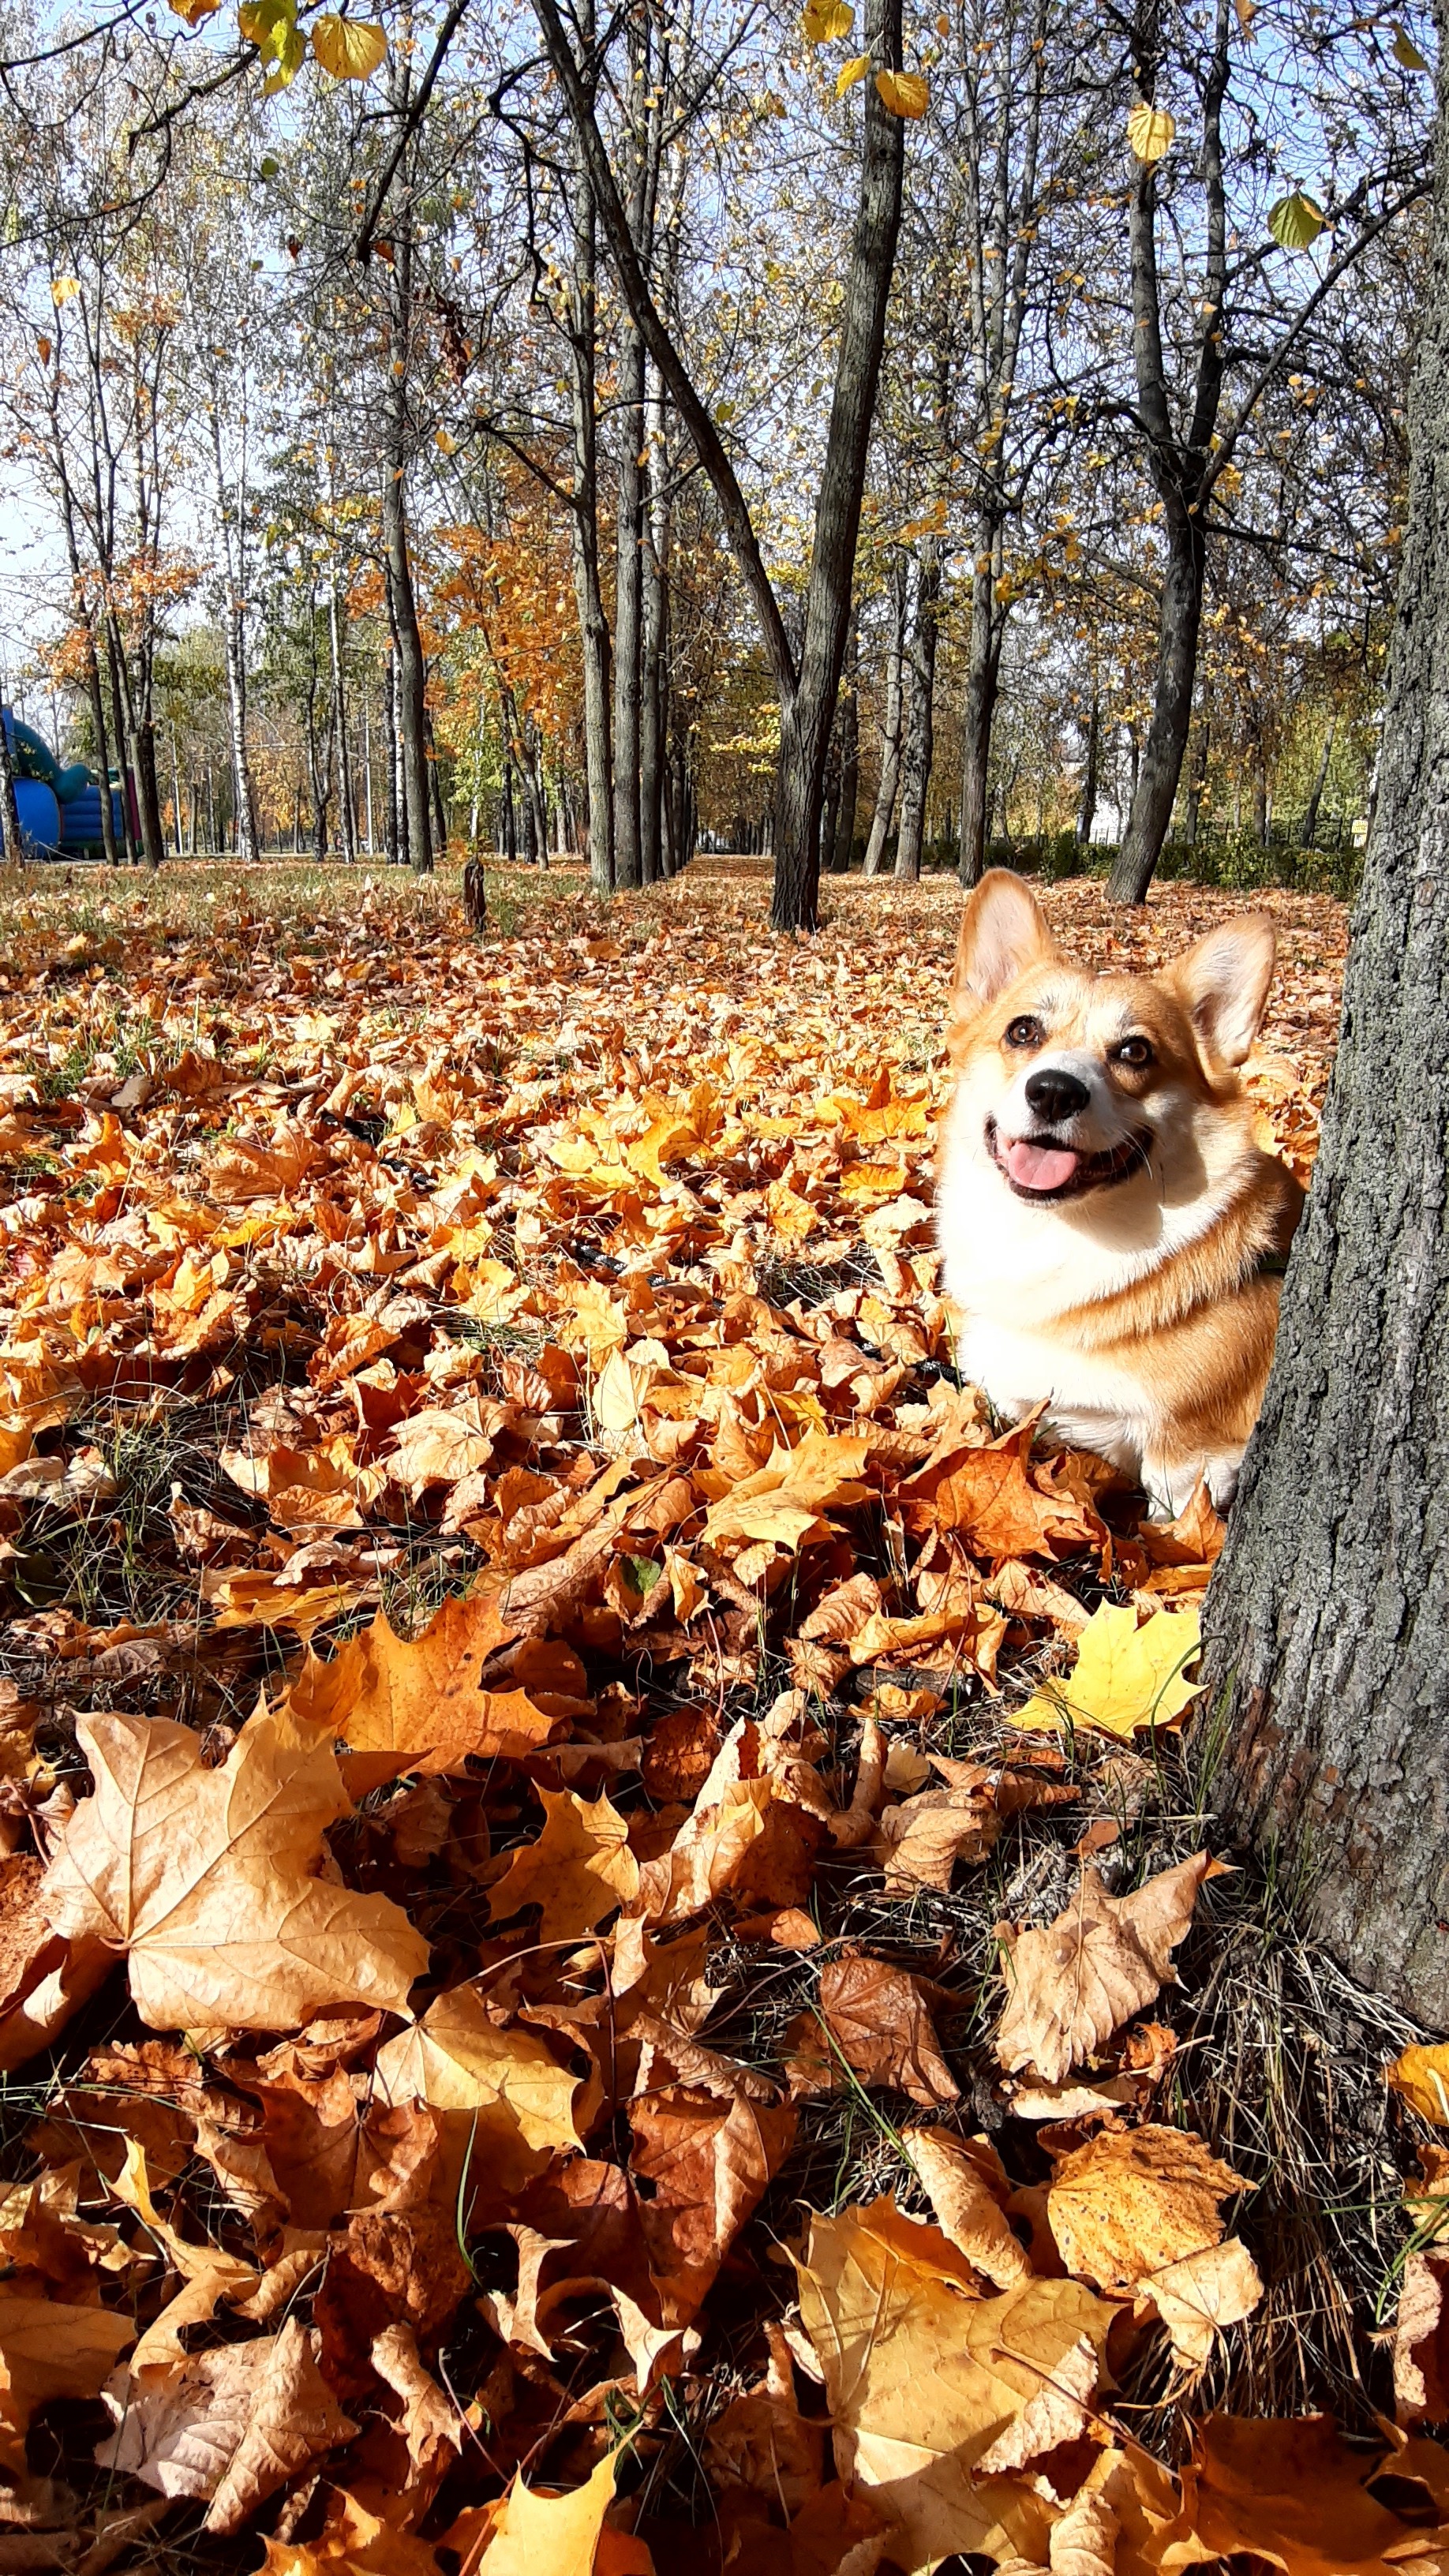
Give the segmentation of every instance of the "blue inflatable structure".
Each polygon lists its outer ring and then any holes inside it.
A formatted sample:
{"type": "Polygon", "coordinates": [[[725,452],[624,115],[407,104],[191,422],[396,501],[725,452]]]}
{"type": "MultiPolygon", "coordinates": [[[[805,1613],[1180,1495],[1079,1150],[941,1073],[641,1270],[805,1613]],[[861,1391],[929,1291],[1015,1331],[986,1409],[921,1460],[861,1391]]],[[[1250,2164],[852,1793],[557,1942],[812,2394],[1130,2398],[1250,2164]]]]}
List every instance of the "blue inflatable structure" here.
{"type": "MultiPolygon", "coordinates": [[[[7,706],[0,709],[0,717],[10,746],[21,838],[31,856],[54,857],[71,854],[97,856],[103,853],[101,786],[85,763],[61,766],[42,738],[7,706]]],[[[109,786],[116,845],[121,847],[123,832],[121,788],[109,786]]]]}

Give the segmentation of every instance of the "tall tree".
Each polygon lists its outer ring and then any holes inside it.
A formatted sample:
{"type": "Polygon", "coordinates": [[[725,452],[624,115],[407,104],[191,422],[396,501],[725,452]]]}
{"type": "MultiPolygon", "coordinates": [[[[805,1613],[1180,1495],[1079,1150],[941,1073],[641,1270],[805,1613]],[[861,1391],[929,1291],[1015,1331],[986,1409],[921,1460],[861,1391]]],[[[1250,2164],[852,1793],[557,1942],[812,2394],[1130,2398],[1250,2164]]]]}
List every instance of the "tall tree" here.
{"type": "Polygon", "coordinates": [[[1353,930],[1340,1039],[1309,1201],[1286,1278],[1274,1368],[1208,1605],[1208,1650],[1228,1735],[1221,1796],[1244,1831],[1283,1846],[1301,1868],[1307,1920],[1354,1972],[1436,2027],[1444,2027],[1449,1956],[1449,1812],[1441,1752],[1449,1716],[1449,1338],[1449,1169],[1441,1076],[1449,1086],[1445,969],[1449,943],[1449,567],[1442,536],[1449,505],[1449,23],[1441,3],[1434,237],[1411,400],[1409,517],[1388,688],[1378,803],[1353,930]]]}

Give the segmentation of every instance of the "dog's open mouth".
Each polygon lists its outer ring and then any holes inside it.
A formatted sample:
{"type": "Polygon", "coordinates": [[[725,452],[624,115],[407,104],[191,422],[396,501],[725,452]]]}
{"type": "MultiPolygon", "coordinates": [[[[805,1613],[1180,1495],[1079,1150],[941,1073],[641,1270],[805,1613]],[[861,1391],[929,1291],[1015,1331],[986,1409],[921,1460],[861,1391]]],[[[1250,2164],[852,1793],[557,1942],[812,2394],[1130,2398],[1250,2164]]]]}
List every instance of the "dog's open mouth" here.
{"type": "Polygon", "coordinates": [[[1147,1140],[1135,1135],[1109,1151],[1088,1155],[1051,1137],[1003,1141],[994,1119],[987,1119],[985,1135],[988,1150],[1013,1191],[1022,1198],[1039,1202],[1058,1201],[1123,1179],[1148,1161],[1147,1140]]]}

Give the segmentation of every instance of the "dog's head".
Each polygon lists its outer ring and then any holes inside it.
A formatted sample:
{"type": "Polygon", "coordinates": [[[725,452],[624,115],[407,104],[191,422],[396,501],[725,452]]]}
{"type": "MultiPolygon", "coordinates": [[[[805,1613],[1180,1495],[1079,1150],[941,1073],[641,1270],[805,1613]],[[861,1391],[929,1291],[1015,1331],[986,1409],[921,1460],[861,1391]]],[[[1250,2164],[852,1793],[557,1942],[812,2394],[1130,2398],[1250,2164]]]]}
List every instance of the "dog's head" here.
{"type": "Polygon", "coordinates": [[[1048,1206],[1114,1188],[1170,1159],[1170,1149],[1239,1099],[1236,1069],[1247,1058],[1263,1016],[1274,965],[1274,931],[1267,915],[1241,915],[1208,934],[1158,975],[1091,974],[1055,946],[1039,904],[1023,881],[1006,870],[992,870],[973,892],[962,922],[953,982],[949,1049],[960,1075],[953,1119],[979,1135],[981,1149],[1018,1199],[1048,1206]]]}

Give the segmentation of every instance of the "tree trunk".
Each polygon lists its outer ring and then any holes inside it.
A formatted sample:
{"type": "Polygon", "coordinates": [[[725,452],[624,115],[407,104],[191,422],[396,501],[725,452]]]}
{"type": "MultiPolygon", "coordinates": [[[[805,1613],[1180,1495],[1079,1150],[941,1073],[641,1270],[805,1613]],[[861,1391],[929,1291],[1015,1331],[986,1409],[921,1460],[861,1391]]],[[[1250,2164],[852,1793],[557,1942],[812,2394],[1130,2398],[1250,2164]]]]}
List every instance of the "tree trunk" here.
{"type": "Polygon", "coordinates": [[[583,665],[584,741],[591,887],[597,895],[608,896],[614,885],[610,697],[611,643],[600,577],[596,392],[597,314],[597,256],[595,207],[586,172],[579,169],[571,194],[573,221],[573,277],[570,309],[573,460],[572,561],[583,665]]]}
{"type": "Polygon", "coordinates": [[[899,778],[904,699],[903,684],[907,606],[904,558],[900,558],[894,570],[894,613],[887,658],[886,690],[880,778],[864,860],[864,876],[874,878],[879,872],[893,817],[899,778]]]}
{"type": "Polygon", "coordinates": [[[1107,888],[1112,900],[1136,905],[1144,902],[1170,823],[1190,727],[1203,596],[1204,542],[1199,519],[1179,501],[1168,498],[1168,546],[1163,585],[1153,709],[1137,773],[1127,827],[1107,888]]]}
{"type": "Polygon", "coordinates": [[[15,789],[11,726],[4,721],[4,714],[0,712],[0,839],[6,864],[18,867],[24,864],[24,847],[21,835],[15,789]]]}
{"type": "Polygon", "coordinates": [[[897,880],[915,882],[920,877],[926,807],[934,753],[934,694],[938,636],[938,614],[942,575],[942,551],[938,540],[928,540],[921,560],[911,661],[909,713],[902,767],[900,824],[894,873],[897,880]]]}
{"type": "Polygon", "coordinates": [[[1333,752],[1337,720],[1335,716],[1329,726],[1309,800],[1302,822],[1299,838],[1301,848],[1308,849],[1315,847],[1321,803],[1333,752]]]}
{"type": "MultiPolygon", "coordinates": [[[[328,571],[328,614],[332,715],[342,854],[346,864],[355,865],[357,854],[351,764],[347,733],[347,716],[341,626],[335,576],[328,571]]],[[[242,808],[238,805],[239,843],[242,831],[242,808]]]]}
{"type": "Polygon", "coordinates": [[[393,867],[406,857],[405,846],[400,846],[402,819],[398,789],[398,739],[396,673],[396,648],[387,651],[384,664],[384,704],[386,755],[385,840],[385,864],[393,867]]]}
{"type": "Polygon", "coordinates": [[[1446,1095],[1449,1065],[1443,967],[1449,941],[1449,575],[1442,534],[1449,511],[1449,48],[1441,49],[1434,242],[1410,407],[1410,495],[1396,630],[1388,680],[1380,793],[1348,961],[1342,1030],[1308,1207],[1288,1269],[1273,1373],[1208,1604],[1209,1668],[1230,1720],[1222,1793],[1230,1821],[1304,1870],[1303,1920],[1360,1979],[1439,2029],[1449,2018],[1449,1790],[1441,1754],[1449,1723],[1449,1389],[1446,1095]]]}
{"type": "MultiPolygon", "coordinates": [[[[813,930],[818,926],[819,832],[825,761],[846,646],[863,489],[901,216],[904,166],[904,122],[886,110],[873,80],[865,81],[865,131],[860,194],[841,315],[839,354],[814,533],[797,686],[781,709],[781,740],[775,809],[776,828],[772,928],[813,930]]],[[[901,0],[874,0],[865,27],[868,48],[887,67],[899,66],[901,46],[901,0]]]]}
{"type": "Polygon", "coordinates": [[[396,637],[396,679],[402,796],[405,815],[408,860],[416,874],[432,873],[432,856],[425,732],[425,666],[412,581],[401,475],[394,462],[385,470],[383,488],[383,526],[396,637]]]}
{"type": "Polygon", "coordinates": [[[663,407],[656,378],[646,403],[647,455],[641,557],[642,582],[640,815],[641,879],[647,885],[665,876],[662,816],[668,694],[666,677],[668,610],[669,503],[663,433],[663,407]]]}
{"type": "Polygon", "coordinates": [[[847,875],[853,858],[856,814],[859,792],[859,712],[853,647],[848,664],[847,684],[841,695],[838,719],[840,750],[839,797],[833,848],[826,856],[833,874],[847,875]]]}
{"type": "Polygon", "coordinates": [[[641,731],[643,478],[640,458],[644,434],[645,354],[638,332],[625,324],[619,367],[619,458],[616,541],[616,600],[614,676],[614,869],[616,886],[635,890],[642,882],[640,802],[641,731]]]}
{"type": "Polygon", "coordinates": [[[989,834],[989,769],[992,732],[998,689],[1003,620],[998,616],[994,596],[994,566],[997,550],[994,542],[980,551],[974,576],[963,728],[963,764],[960,823],[960,878],[965,887],[975,886],[984,874],[989,834]]]}
{"type": "Polygon", "coordinates": [[[1090,845],[1098,798],[1101,718],[1100,693],[1094,685],[1090,709],[1081,795],[1075,836],[1079,848],[1087,849],[1090,845]]]}
{"type": "Polygon", "coordinates": [[[1206,789],[1211,733],[1210,707],[1205,703],[1199,718],[1190,770],[1186,804],[1186,836],[1189,846],[1196,847],[1199,832],[1202,804],[1206,789]]]}

